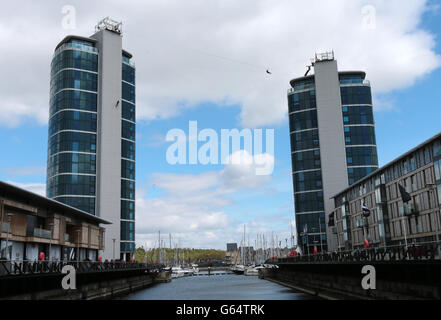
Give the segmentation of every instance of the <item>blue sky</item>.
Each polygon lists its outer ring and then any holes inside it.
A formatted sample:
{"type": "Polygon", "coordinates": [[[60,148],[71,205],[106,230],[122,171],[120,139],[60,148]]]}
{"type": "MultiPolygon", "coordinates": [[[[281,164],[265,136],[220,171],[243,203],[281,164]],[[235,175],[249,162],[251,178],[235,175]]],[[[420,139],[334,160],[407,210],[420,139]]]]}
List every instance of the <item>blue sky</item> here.
{"type": "Polygon", "coordinates": [[[247,225],[252,245],[258,233],[270,237],[273,231],[283,243],[290,233],[290,220],[294,218],[293,194],[286,94],[290,79],[302,75],[315,52],[334,49],[340,70],[359,69],[366,71],[375,96],[375,119],[380,166],[441,131],[439,123],[441,94],[441,12],[438,1],[410,1],[403,4],[399,1],[336,1],[332,6],[318,2],[282,1],[276,5],[265,0],[239,4],[212,0],[204,7],[200,1],[191,0],[193,7],[174,1],[149,1],[145,7],[135,1],[122,9],[117,1],[108,1],[109,12],[101,12],[99,5],[86,10],[87,2],[79,1],[74,5],[77,23],[74,29],[66,30],[61,27],[61,3],[53,1],[37,7],[30,1],[20,11],[12,4],[0,13],[0,26],[6,31],[0,38],[4,57],[1,67],[11,76],[0,91],[3,100],[0,104],[0,136],[3,151],[0,160],[0,180],[13,182],[36,192],[44,193],[47,146],[47,122],[49,70],[51,55],[56,44],[67,34],[90,35],[96,22],[106,15],[123,20],[124,48],[133,53],[137,68],[137,222],[136,229],[138,245],[154,246],[157,230],[164,234],[172,233],[173,241],[187,247],[224,248],[226,242],[240,242],[243,223],[247,225]],[[197,120],[199,129],[210,128],[219,133],[221,129],[264,128],[275,130],[274,173],[268,177],[254,177],[247,168],[231,168],[220,165],[169,165],[164,154],[171,143],[164,140],[169,129],[179,128],[187,132],[189,121],[197,120]],[[375,8],[376,28],[368,31],[360,27],[363,17],[362,10],[367,4],[375,8]],[[299,18],[293,21],[292,16],[312,5],[316,10],[314,19],[299,18]],[[21,24],[37,13],[43,17],[32,30],[21,24]],[[34,40],[36,33],[47,33],[47,38],[34,40]],[[318,20],[329,27],[325,31],[317,26],[318,20]],[[20,43],[12,39],[19,34],[25,39],[20,43]],[[168,13],[171,6],[182,14],[168,13]],[[273,71],[272,77],[265,73],[267,67],[273,71]]]}

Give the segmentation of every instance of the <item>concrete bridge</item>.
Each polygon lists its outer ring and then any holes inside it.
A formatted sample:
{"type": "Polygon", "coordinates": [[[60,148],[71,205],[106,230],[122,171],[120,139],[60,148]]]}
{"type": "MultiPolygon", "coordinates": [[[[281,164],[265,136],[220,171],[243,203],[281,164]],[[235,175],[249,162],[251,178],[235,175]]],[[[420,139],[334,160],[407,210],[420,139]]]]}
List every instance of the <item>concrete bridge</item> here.
{"type": "Polygon", "coordinates": [[[167,282],[170,275],[160,271],[165,266],[154,264],[115,262],[59,262],[39,261],[33,262],[23,261],[21,262],[0,262],[0,299],[22,299],[26,300],[55,299],[102,299],[114,297],[144,288],[156,282],[167,282]],[[74,266],[76,275],[76,290],[64,290],[61,285],[63,277],[67,275],[60,272],[66,265],[74,266]]]}
{"type": "Polygon", "coordinates": [[[275,267],[262,270],[258,276],[287,286],[299,291],[318,296],[325,299],[441,299],[441,261],[438,254],[439,244],[432,243],[409,247],[374,248],[362,250],[276,259],[272,259],[265,262],[275,267]],[[370,276],[375,276],[375,289],[364,290],[362,284],[362,279],[369,274],[361,272],[364,266],[372,266],[376,272],[370,276]]]}

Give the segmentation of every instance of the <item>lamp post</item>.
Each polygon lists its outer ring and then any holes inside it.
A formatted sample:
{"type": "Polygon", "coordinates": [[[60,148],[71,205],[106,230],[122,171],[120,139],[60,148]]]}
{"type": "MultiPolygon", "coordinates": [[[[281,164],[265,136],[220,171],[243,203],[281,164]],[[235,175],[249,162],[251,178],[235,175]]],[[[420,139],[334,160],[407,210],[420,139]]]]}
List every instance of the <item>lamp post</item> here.
{"type": "MultiPolygon", "coordinates": [[[[6,243],[6,251],[5,249],[6,255],[6,259],[8,259],[9,243],[9,236],[11,224],[11,219],[13,215],[12,213],[8,213],[7,215],[8,219],[8,227],[6,243]]],[[[12,256],[12,249],[11,252],[9,259],[12,260],[11,254],[12,256]]]]}
{"type": "Polygon", "coordinates": [[[49,224],[50,228],[51,235],[50,236],[49,251],[49,261],[53,260],[52,259],[51,248],[52,239],[53,237],[53,233],[54,223],[51,223],[49,224]]]}
{"type": "Polygon", "coordinates": [[[77,231],[78,236],[78,240],[77,255],[77,261],[79,264],[80,258],[80,234],[81,230],[79,228],[77,231]]]}
{"type": "MultiPolygon", "coordinates": [[[[408,248],[407,235],[407,231],[405,222],[405,218],[403,216],[403,219],[401,219],[402,227],[403,227],[403,231],[405,243],[406,252],[408,248]]],[[[401,242],[400,243],[401,245],[401,242]]]]}
{"type": "Polygon", "coordinates": [[[113,240],[113,260],[115,260],[115,243],[116,239],[115,238],[111,239],[113,240]]]}
{"type": "Polygon", "coordinates": [[[323,247],[322,236],[321,221],[321,217],[319,217],[319,227],[320,237],[319,235],[320,243],[321,252],[323,255],[323,247]]]}
{"type": "Polygon", "coordinates": [[[438,187],[434,184],[426,184],[426,187],[430,188],[431,191],[434,197],[435,204],[435,208],[437,208],[437,210],[435,210],[435,225],[436,223],[435,229],[436,227],[435,233],[436,241],[438,248],[438,257],[440,257],[441,255],[441,249],[439,245],[439,223],[438,221],[439,215],[438,211],[439,207],[439,198],[438,200],[435,192],[434,192],[437,188],[438,187]],[[437,204],[438,202],[438,206],[437,204]]]}
{"type": "MultiPolygon", "coordinates": [[[[338,228],[339,227],[335,226],[336,230],[336,234],[337,244],[338,248],[337,246],[337,251],[340,252],[340,246],[339,239],[338,228]]],[[[329,249],[328,250],[329,252],[329,249]]]]}
{"type": "Polygon", "coordinates": [[[97,261],[98,261],[100,254],[101,237],[100,231],[98,231],[98,244],[97,257],[97,261]]]}

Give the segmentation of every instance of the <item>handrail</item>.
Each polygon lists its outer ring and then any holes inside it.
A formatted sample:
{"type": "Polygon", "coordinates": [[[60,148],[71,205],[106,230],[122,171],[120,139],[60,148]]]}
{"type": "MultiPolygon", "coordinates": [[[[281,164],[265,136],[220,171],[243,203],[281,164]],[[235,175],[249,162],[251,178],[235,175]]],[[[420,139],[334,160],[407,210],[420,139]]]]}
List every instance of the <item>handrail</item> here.
{"type": "Polygon", "coordinates": [[[441,258],[438,254],[441,244],[434,241],[435,242],[429,242],[417,244],[413,244],[406,246],[402,245],[398,245],[387,247],[370,248],[347,251],[342,251],[330,253],[322,253],[279,258],[268,259],[265,263],[267,264],[302,263],[327,263],[331,262],[336,263],[361,262],[369,261],[372,262],[389,262],[391,263],[407,261],[439,261],[441,258]]]}
{"type": "Polygon", "coordinates": [[[103,272],[123,270],[125,271],[134,270],[144,270],[147,272],[152,272],[157,271],[165,267],[163,264],[143,263],[134,263],[118,261],[93,262],[89,261],[41,261],[17,260],[15,261],[0,261],[0,277],[5,276],[11,276],[29,274],[52,274],[61,273],[64,266],[69,265],[74,267],[78,273],[103,272]]]}

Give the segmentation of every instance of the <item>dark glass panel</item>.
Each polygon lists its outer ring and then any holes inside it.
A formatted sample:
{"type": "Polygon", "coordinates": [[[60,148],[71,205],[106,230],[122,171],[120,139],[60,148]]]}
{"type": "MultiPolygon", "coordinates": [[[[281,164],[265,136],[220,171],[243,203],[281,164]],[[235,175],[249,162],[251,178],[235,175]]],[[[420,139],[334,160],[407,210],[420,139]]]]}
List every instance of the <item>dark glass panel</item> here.
{"type": "Polygon", "coordinates": [[[371,89],[369,86],[350,86],[348,87],[341,87],[341,95],[342,103],[343,105],[362,104],[372,104],[371,89]]]}
{"type": "Polygon", "coordinates": [[[91,154],[69,153],[60,153],[53,156],[49,157],[48,164],[48,176],[50,177],[56,174],[63,173],[71,173],[96,174],[96,156],[91,154]]]}
{"type": "Polygon", "coordinates": [[[72,111],[63,111],[58,113],[50,119],[49,124],[49,136],[51,136],[55,133],[62,130],[76,130],[83,131],[96,132],[97,126],[97,114],[88,112],[72,111]]]}
{"type": "Polygon", "coordinates": [[[51,137],[49,141],[49,154],[51,155],[63,151],[75,151],[92,153],[96,153],[96,134],[75,132],[61,132],[51,137]]]}
{"type": "Polygon", "coordinates": [[[50,116],[57,112],[64,109],[76,109],[97,112],[97,94],[75,90],[63,90],[56,95],[50,99],[50,116]]]}
{"type": "Polygon", "coordinates": [[[49,184],[48,193],[48,197],[53,198],[60,195],[76,195],[95,196],[95,176],[69,175],[59,175],[47,179],[49,184]]]}

